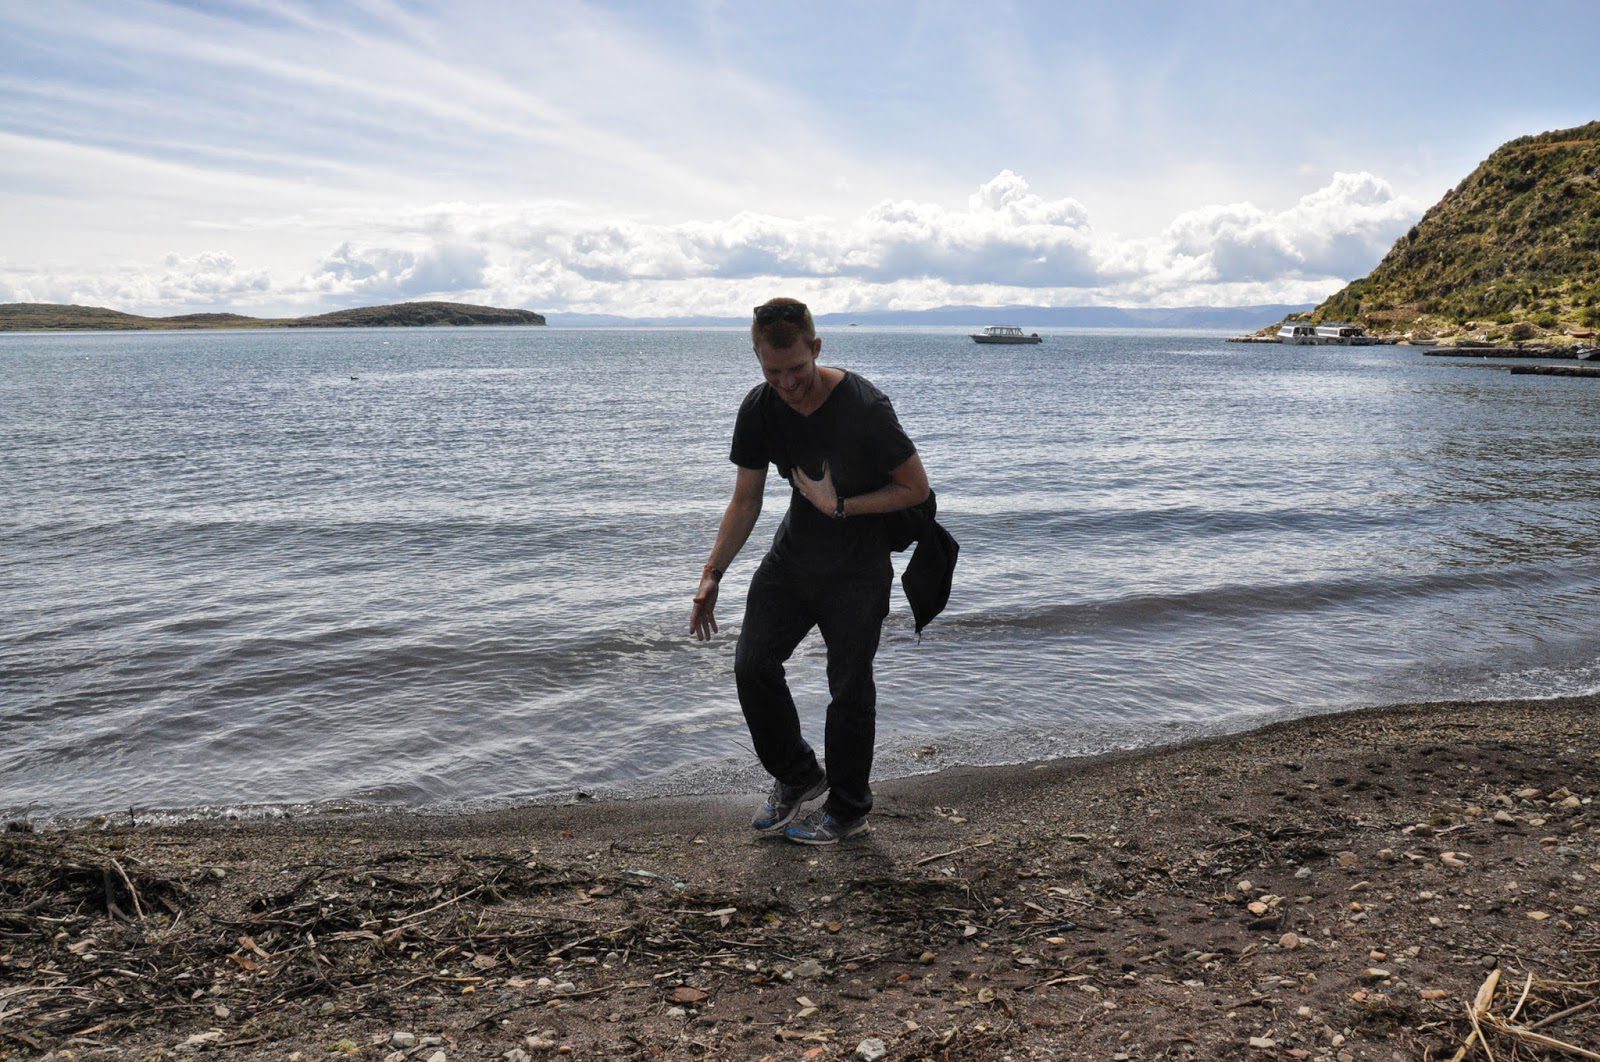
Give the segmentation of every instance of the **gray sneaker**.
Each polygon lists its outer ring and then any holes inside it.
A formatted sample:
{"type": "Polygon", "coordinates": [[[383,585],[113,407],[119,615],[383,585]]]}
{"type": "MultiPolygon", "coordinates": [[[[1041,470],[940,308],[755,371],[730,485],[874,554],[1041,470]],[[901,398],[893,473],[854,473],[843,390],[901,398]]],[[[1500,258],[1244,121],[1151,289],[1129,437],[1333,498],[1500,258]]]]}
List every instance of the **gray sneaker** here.
{"type": "Polygon", "coordinates": [[[809,845],[830,845],[866,833],[869,828],[865,817],[847,822],[822,809],[818,809],[798,822],[788,826],[783,835],[792,842],[809,845]]]}
{"type": "Polygon", "coordinates": [[[753,828],[762,832],[776,831],[789,824],[799,813],[803,804],[821,797],[828,789],[827,779],[823,777],[807,787],[794,787],[777,780],[767,800],[751,822],[753,828]]]}

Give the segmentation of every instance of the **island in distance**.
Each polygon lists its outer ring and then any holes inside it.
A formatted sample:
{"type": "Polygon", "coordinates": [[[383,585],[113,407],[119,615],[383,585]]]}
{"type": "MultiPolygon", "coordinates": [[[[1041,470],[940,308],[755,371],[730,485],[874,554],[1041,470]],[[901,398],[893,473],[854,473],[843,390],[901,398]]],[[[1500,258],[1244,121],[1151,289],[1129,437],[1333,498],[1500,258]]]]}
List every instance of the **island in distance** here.
{"type": "Polygon", "coordinates": [[[302,327],[392,327],[506,325],[545,325],[545,316],[532,311],[443,302],[411,302],[380,306],[362,307],[297,318],[258,318],[232,313],[202,313],[163,317],[145,317],[105,308],[43,303],[0,303],[0,331],[211,329],[302,327]]]}

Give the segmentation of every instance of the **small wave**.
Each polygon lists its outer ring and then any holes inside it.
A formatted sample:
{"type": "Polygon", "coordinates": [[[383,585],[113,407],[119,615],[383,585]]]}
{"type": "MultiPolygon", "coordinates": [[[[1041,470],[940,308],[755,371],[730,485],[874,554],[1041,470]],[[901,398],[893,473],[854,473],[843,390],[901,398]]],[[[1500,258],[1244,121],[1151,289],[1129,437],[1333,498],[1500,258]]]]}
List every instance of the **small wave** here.
{"type": "Polygon", "coordinates": [[[943,520],[980,533],[1025,528],[1030,536],[1042,534],[1067,542],[1094,542],[1121,535],[1152,536],[1168,544],[1181,535],[1212,536],[1255,533],[1354,532],[1396,529],[1421,523],[1417,511],[1373,506],[1345,509],[1291,507],[1263,510],[1233,510],[1197,506],[1063,510],[1058,503],[1018,506],[1014,500],[998,500],[991,506],[981,499],[970,499],[940,515],[943,520]]]}
{"type": "Polygon", "coordinates": [[[1187,592],[1135,594],[1090,601],[1047,605],[1019,611],[956,615],[940,621],[943,627],[974,631],[1009,630],[1056,632],[1139,626],[1196,619],[1308,612],[1380,602],[1385,603],[1487,589],[1525,588],[1548,585],[1571,589],[1573,572],[1523,567],[1469,572],[1430,573],[1418,575],[1378,574],[1343,579],[1225,585],[1187,592]]]}

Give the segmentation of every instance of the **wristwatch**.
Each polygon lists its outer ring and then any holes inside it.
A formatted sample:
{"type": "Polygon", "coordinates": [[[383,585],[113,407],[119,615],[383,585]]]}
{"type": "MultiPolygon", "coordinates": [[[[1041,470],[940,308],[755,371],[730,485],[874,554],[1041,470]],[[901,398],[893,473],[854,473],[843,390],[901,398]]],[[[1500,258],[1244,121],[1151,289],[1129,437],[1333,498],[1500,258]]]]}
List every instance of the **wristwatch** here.
{"type": "Polygon", "coordinates": [[[832,519],[840,521],[846,519],[845,508],[845,497],[839,494],[836,498],[836,504],[832,515],[832,519]]]}

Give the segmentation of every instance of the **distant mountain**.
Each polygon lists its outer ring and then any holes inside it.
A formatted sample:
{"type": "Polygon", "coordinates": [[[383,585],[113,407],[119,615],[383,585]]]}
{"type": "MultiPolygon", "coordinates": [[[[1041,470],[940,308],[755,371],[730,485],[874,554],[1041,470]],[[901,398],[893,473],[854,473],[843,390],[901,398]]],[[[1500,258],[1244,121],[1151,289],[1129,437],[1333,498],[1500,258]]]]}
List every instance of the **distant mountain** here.
{"type": "Polygon", "coordinates": [[[1355,281],[1316,308],[1314,320],[1356,320],[1376,332],[1435,337],[1470,334],[1491,340],[1554,338],[1562,332],[1600,328],[1600,121],[1585,126],[1515,139],[1497,149],[1404,235],[1369,276],[1355,281]]]}
{"type": "MultiPolygon", "coordinates": [[[[1272,304],[1237,307],[1121,308],[1109,307],[949,306],[917,311],[866,311],[855,313],[827,313],[817,316],[819,326],[831,328],[859,326],[950,326],[975,328],[998,323],[1030,327],[1178,328],[1237,329],[1250,327],[1269,317],[1276,320],[1290,313],[1310,311],[1312,304],[1272,304]]],[[[551,313],[547,316],[550,325],[569,327],[735,327],[748,325],[750,318],[701,316],[632,318],[612,315],[551,313]]]]}
{"type": "Polygon", "coordinates": [[[348,327],[512,325],[545,325],[545,316],[531,311],[442,302],[414,302],[352,309],[294,319],[286,324],[291,327],[348,327]]]}
{"type": "Polygon", "coordinates": [[[98,307],[56,304],[24,303],[0,304],[0,331],[37,330],[131,330],[318,327],[391,327],[497,325],[544,325],[545,317],[531,311],[442,302],[415,302],[353,309],[297,318],[256,318],[230,313],[206,313],[159,317],[146,317],[98,307]]]}

